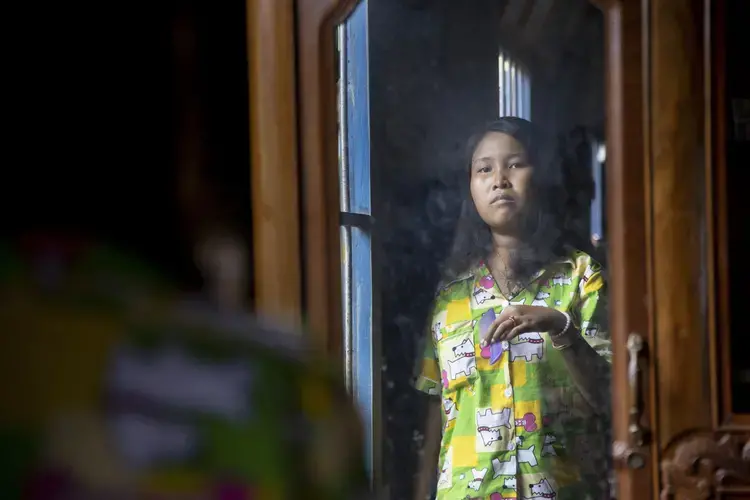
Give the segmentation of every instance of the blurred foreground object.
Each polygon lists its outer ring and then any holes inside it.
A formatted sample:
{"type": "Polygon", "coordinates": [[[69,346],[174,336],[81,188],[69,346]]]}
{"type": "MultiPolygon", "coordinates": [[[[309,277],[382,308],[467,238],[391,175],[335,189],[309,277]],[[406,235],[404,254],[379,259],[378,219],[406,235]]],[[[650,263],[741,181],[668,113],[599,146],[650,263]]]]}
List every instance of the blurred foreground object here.
{"type": "Polygon", "coordinates": [[[221,301],[183,297],[153,270],[107,246],[57,238],[36,238],[29,241],[0,246],[0,368],[4,382],[0,391],[0,497],[4,499],[206,499],[226,500],[308,498],[364,498],[367,486],[358,418],[341,384],[323,361],[302,347],[300,338],[260,324],[236,307],[219,307],[221,301]]]}

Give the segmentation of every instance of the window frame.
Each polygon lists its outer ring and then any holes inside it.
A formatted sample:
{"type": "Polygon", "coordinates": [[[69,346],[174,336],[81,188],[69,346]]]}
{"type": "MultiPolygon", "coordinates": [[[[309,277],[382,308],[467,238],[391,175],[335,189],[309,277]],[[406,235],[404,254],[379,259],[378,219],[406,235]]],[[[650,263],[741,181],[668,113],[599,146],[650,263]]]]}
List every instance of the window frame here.
{"type": "Polygon", "coordinates": [[[356,403],[362,419],[365,437],[365,460],[371,481],[380,476],[380,422],[382,416],[380,401],[380,338],[375,311],[377,292],[374,279],[373,246],[375,223],[372,204],[372,173],[370,163],[369,65],[368,48],[368,0],[362,0],[345,20],[336,27],[338,65],[337,104],[338,146],[341,252],[341,296],[344,376],[347,388],[356,403]]]}
{"type": "Polygon", "coordinates": [[[531,75],[527,68],[509,55],[508,51],[500,50],[498,57],[498,101],[499,116],[514,116],[531,121],[531,75]]]}

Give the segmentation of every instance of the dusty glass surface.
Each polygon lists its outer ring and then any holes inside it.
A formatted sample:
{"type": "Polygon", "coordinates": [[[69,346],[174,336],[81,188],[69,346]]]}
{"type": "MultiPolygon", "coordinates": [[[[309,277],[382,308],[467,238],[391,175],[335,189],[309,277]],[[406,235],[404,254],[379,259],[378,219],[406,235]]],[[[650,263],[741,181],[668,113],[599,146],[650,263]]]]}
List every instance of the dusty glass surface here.
{"type": "Polygon", "coordinates": [[[585,0],[474,0],[468,1],[364,0],[337,30],[343,299],[346,363],[349,385],[367,425],[369,463],[377,486],[394,499],[414,498],[416,491],[440,498],[607,498],[609,494],[609,361],[612,355],[608,332],[605,188],[604,24],[602,12],[585,0]]]}

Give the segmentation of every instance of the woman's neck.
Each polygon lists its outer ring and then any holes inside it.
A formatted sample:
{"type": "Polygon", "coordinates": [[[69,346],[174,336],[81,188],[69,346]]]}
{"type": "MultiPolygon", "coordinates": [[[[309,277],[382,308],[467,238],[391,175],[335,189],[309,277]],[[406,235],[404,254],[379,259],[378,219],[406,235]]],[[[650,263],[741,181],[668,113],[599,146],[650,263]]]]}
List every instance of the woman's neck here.
{"type": "Polygon", "coordinates": [[[493,232],[492,237],[493,250],[496,257],[498,257],[502,262],[507,263],[510,261],[511,253],[521,245],[518,237],[505,234],[500,234],[493,232]]]}
{"type": "Polygon", "coordinates": [[[517,237],[507,235],[497,234],[493,232],[493,251],[488,260],[489,268],[501,293],[507,298],[513,296],[516,292],[520,284],[516,278],[514,270],[511,266],[512,260],[512,252],[519,247],[520,242],[517,237]]]}

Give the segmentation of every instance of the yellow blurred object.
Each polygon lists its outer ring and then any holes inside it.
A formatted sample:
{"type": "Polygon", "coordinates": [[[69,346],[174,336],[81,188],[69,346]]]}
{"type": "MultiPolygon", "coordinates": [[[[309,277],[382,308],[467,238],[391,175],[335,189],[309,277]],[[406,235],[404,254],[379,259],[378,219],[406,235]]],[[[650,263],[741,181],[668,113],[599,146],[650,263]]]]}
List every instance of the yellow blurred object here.
{"type": "Polygon", "coordinates": [[[61,409],[72,411],[93,411],[101,395],[101,375],[106,365],[108,352],[122,332],[123,322],[119,316],[93,311],[85,315],[67,307],[32,300],[30,296],[22,293],[0,302],[0,316],[4,325],[0,353],[0,377],[9,383],[0,384],[0,425],[44,426],[61,409]]]}

